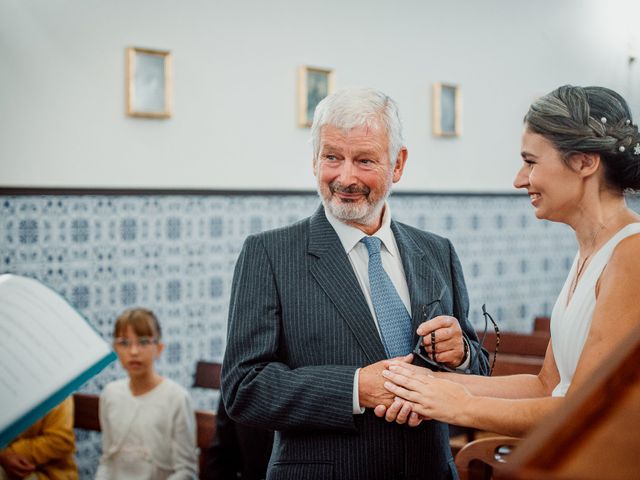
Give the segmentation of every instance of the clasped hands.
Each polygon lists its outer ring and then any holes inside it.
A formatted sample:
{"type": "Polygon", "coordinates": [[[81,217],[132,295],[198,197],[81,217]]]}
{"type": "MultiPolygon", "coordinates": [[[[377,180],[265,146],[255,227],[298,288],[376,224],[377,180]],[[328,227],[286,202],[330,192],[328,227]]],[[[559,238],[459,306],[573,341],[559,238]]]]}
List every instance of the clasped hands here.
{"type": "Polygon", "coordinates": [[[35,472],[36,466],[23,455],[14,452],[9,449],[0,450],[0,464],[11,478],[23,478],[35,472]]]}
{"type": "MultiPolygon", "coordinates": [[[[372,408],[378,417],[383,417],[389,422],[418,426],[423,420],[439,416],[440,410],[433,407],[451,399],[453,392],[448,392],[449,389],[465,388],[451,382],[437,378],[437,374],[425,368],[412,365],[413,355],[404,356],[378,362],[361,369],[359,375],[359,398],[361,407],[372,408]]],[[[423,346],[431,358],[452,368],[458,367],[464,360],[464,349],[462,331],[457,318],[442,315],[422,323],[417,330],[418,335],[424,337],[423,346]],[[435,333],[435,353],[433,349],[431,333],[435,333]]]]}

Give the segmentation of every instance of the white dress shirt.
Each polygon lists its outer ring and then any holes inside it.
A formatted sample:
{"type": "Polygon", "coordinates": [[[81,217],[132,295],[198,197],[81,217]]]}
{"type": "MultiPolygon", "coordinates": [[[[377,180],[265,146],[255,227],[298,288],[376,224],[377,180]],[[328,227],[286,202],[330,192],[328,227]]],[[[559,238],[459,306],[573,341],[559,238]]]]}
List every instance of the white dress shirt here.
{"type": "MultiPolygon", "coordinates": [[[[372,302],[368,271],[369,257],[367,248],[360,240],[368,235],[359,229],[344,223],[331,214],[329,210],[325,208],[325,215],[337,234],[343,246],[356,275],[376,325],[379,335],[381,335],[380,329],[374,307],[372,302]]],[[[390,227],[391,216],[389,205],[385,202],[381,227],[373,235],[381,240],[381,258],[384,269],[390,278],[410,316],[411,312],[410,296],[400,253],[393,233],[390,227]]],[[[358,390],[359,368],[354,376],[353,397],[353,414],[361,414],[365,409],[360,407],[358,390]]]]}

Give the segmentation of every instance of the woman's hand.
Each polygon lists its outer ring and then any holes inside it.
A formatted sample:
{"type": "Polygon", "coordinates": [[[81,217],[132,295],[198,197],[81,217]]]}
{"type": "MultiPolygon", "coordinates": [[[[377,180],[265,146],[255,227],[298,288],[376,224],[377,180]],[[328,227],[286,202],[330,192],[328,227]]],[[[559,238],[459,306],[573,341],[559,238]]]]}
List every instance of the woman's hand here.
{"type": "MultiPolygon", "coordinates": [[[[412,403],[397,397],[396,397],[393,402],[388,408],[383,405],[379,405],[374,409],[374,413],[380,418],[384,417],[387,422],[395,422],[399,424],[406,424],[412,427],[418,426],[425,420],[430,419],[419,415],[412,411],[412,403]]],[[[392,366],[399,365],[411,370],[417,375],[427,375],[433,373],[429,369],[393,359],[385,366],[388,368],[392,366]]]]}
{"type": "MultiPolygon", "coordinates": [[[[423,374],[416,366],[392,364],[388,370],[383,371],[383,375],[387,380],[384,384],[385,388],[411,405],[411,412],[425,418],[431,418],[453,424],[463,422],[463,415],[473,397],[464,386],[444,379],[435,378],[432,374],[423,374]]],[[[405,405],[398,409],[397,398],[389,409],[396,407],[393,411],[399,410],[397,416],[406,415],[405,405]]],[[[385,418],[389,419],[385,414],[385,418]]]]}

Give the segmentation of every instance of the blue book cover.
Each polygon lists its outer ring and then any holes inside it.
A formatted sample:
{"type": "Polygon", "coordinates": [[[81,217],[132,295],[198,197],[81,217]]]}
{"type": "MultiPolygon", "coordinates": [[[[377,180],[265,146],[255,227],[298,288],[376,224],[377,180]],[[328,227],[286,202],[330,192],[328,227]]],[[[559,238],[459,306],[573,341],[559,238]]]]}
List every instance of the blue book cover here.
{"type": "Polygon", "coordinates": [[[117,358],[111,347],[75,309],[61,296],[37,280],[12,274],[0,275],[0,400],[0,448],[4,447],[26,429],[117,358]]]}

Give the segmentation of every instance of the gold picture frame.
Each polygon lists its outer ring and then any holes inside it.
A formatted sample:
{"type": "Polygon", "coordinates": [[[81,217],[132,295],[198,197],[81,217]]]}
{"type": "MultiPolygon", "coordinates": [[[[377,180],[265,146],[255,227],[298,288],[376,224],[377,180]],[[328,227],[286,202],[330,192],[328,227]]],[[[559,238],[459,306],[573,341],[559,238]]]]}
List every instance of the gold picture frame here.
{"type": "Polygon", "coordinates": [[[301,127],[310,127],[312,123],[315,109],[318,103],[327,96],[334,92],[335,84],[335,72],[331,69],[307,66],[300,66],[298,70],[298,125],[301,127]]]}
{"type": "Polygon", "coordinates": [[[130,116],[137,117],[163,119],[170,118],[172,114],[172,56],[169,51],[132,47],[127,47],[126,52],[126,113],[130,116]]]}
{"type": "Polygon", "coordinates": [[[435,83],[433,86],[433,109],[432,113],[433,121],[433,135],[441,137],[459,137],[462,133],[462,96],[461,89],[458,85],[442,83],[435,83]]]}

